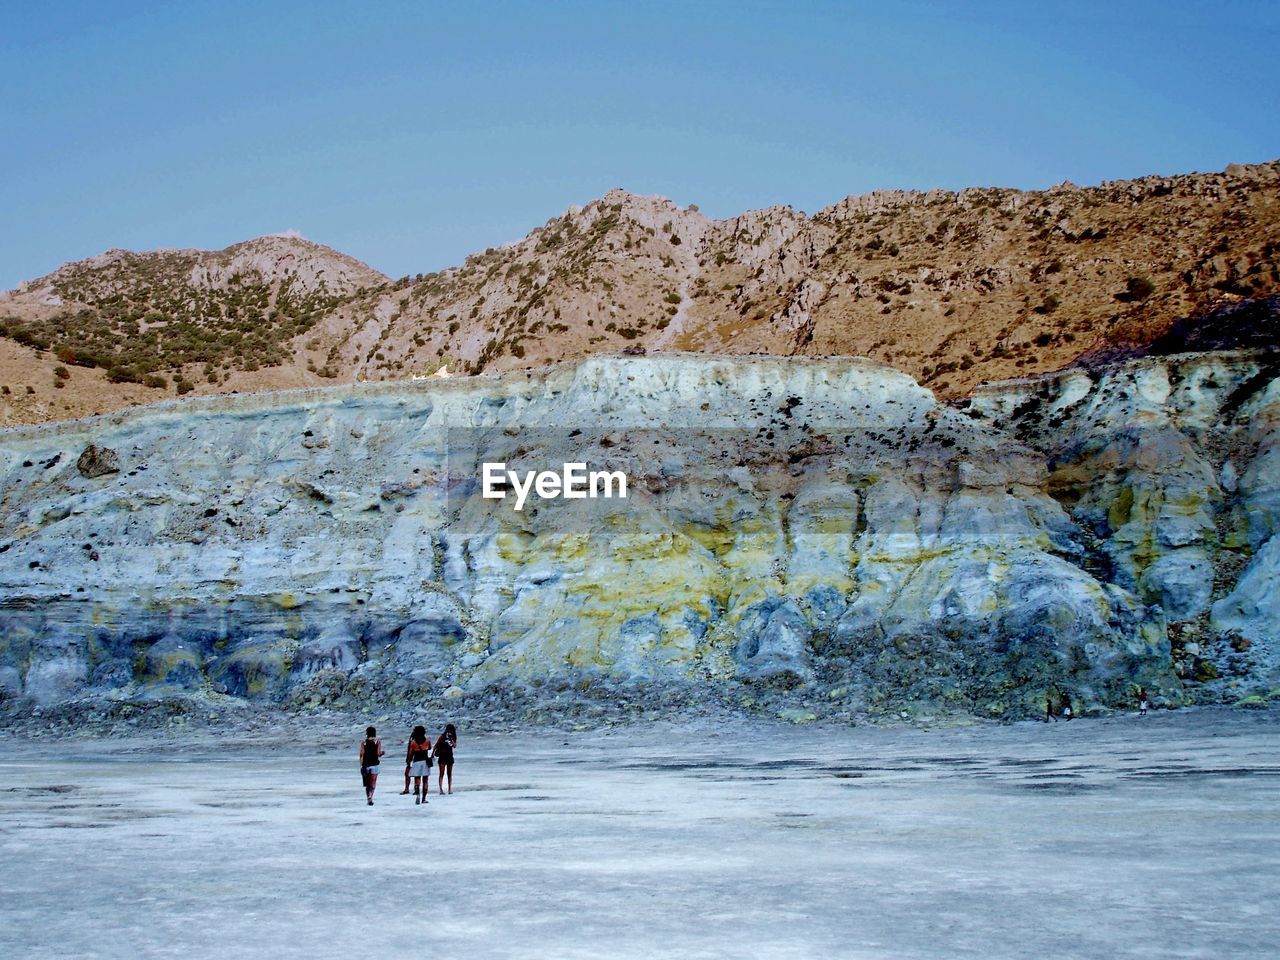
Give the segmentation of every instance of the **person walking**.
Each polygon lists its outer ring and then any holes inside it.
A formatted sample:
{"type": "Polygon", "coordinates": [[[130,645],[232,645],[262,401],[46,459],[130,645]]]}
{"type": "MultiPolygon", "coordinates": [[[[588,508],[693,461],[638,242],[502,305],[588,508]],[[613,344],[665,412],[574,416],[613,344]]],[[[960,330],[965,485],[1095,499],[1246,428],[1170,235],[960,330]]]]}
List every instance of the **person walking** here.
{"type": "Polygon", "coordinates": [[[432,764],[431,753],[431,744],[423,725],[417,725],[413,730],[406,751],[407,776],[412,776],[415,805],[428,803],[430,768],[432,764]]]}
{"type": "Polygon", "coordinates": [[[1146,717],[1150,707],[1149,698],[1144,688],[1140,686],[1137,692],[1139,703],[1139,717],[1146,717]]]}
{"type": "Polygon", "coordinates": [[[434,754],[438,771],[438,788],[441,795],[445,794],[445,780],[448,779],[448,794],[452,794],[452,774],[454,762],[454,752],[457,742],[457,733],[454,724],[447,724],[434,746],[434,754]]]}
{"type": "MultiPolygon", "coordinates": [[[[411,774],[410,770],[411,766],[411,762],[409,758],[411,751],[411,744],[406,751],[406,757],[404,771],[404,787],[400,795],[408,795],[410,792],[411,774]]],[[[412,740],[412,735],[411,733],[410,744],[412,740]]]]}
{"type": "Polygon", "coordinates": [[[1044,722],[1048,723],[1051,719],[1054,722],[1058,722],[1057,716],[1053,713],[1051,696],[1046,695],[1045,708],[1045,713],[1044,722]]]}
{"type": "Polygon", "coordinates": [[[1064,694],[1063,699],[1062,714],[1064,719],[1069,722],[1073,716],[1072,704],[1070,698],[1064,694]]]}
{"type": "Polygon", "coordinates": [[[374,805],[373,797],[377,781],[380,759],[384,752],[381,742],[377,737],[376,728],[370,725],[366,731],[366,738],[361,744],[359,753],[362,781],[364,785],[368,805],[374,805]]]}

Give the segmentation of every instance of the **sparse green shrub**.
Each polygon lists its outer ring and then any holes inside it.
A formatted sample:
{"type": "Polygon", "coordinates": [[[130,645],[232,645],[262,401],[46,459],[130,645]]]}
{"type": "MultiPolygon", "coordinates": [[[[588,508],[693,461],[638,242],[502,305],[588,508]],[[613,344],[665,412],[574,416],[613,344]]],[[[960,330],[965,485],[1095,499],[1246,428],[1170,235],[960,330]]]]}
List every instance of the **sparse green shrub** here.
{"type": "Polygon", "coordinates": [[[1126,287],[1124,292],[1116,295],[1116,299],[1125,302],[1140,302],[1150,297],[1155,291],[1155,285],[1149,280],[1142,277],[1131,277],[1126,280],[1126,287]]]}
{"type": "Polygon", "coordinates": [[[109,368],[107,376],[109,381],[115,383],[124,383],[128,382],[137,383],[141,383],[141,378],[137,371],[129,366],[114,366],[109,368]]]}

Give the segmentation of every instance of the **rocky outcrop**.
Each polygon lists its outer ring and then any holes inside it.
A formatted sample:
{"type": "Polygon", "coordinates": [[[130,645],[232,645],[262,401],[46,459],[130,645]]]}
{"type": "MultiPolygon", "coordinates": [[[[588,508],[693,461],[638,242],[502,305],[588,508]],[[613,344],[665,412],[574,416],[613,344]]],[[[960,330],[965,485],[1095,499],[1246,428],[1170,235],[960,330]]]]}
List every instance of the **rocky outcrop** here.
{"type": "Polygon", "coordinates": [[[91,479],[119,472],[120,464],[118,455],[111,449],[91,444],[86,447],[77,460],[77,468],[82,476],[91,479]]]}
{"type": "Polygon", "coordinates": [[[50,704],[77,698],[231,697],[299,706],[479,697],[509,703],[633,690],[656,697],[706,697],[836,718],[895,711],[1018,716],[1042,712],[1045,699],[1068,696],[1084,711],[1126,704],[1139,683],[1161,704],[1234,696],[1275,680],[1275,390],[1258,354],[1237,353],[1140,360],[1111,369],[989,386],[965,410],[944,406],[908,376],[868,361],[697,357],[599,358],[531,373],[176,401],[104,418],[0,433],[0,690],[13,701],[50,704]],[[628,474],[628,499],[530,501],[525,510],[479,496],[480,460],[528,470],[578,461],[628,474]],[[120,472],[89,479],[75,465],[88,444],[117,451],[120,472]]]}
{"type": "Polygon", "coordinates": [[[1230,698],[1249,684],[1274,687],[1280,678],[1280,625],[1273,599],[1280,575],[1276,542],[1280,439],[1280,370],[1273,352],[1237,350],[1143,359],[1093,370],[1073,369],[1052,376],[977,390],[968,411],[1000,429],[1016,434],[1048,456],[1046,489],[1062,503],[1087,539],[1087,566],[1159,611],[1168,623],[1175,668],[1186,683],[1230,698]]]}

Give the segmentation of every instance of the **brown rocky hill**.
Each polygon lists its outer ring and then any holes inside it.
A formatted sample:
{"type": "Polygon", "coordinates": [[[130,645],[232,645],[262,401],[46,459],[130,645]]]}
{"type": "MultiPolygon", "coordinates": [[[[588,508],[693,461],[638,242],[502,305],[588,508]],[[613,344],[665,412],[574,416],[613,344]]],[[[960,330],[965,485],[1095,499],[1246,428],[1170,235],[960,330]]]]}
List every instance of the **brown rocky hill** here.
{"type": "Polygon", "coordinates": [[[295,236],[275,235],[242,242],[220,251],[166,250],[143,253],[115,250],[67,265],[0,297],[0,424],[35,422],[79,416],[163,398],[165,393],[220,392],[304,385],[316,377],[298,365],[296,340],[346,299],[387,282],[386,276],[341,253],[295,236]]]}
{"type": "Polygon", "coordinates": [[[119,394],[97,393],[86,407],[110,408],[161,394],[127,380],[165,377],[164,388],[214,392],[299,384],[504,370],[623,350],[868,356],[902,368],[946,397],[965,394],[977,383],[1063,367],[1079,358],[1143,345],[1169,333],[1179,321],[1237,302],[1280,293],[1280,161],[1212,173],[1148,177],[1081,188],[1066,183],[1047,190],[884,191],[846,199],[811,216],[780,206],[717,221],[661,198],[640,197],[618,190],[550,221],[517,243],[475,254],[459,267],[391,282],[354,260],[305,241],[266,237],[212,255],[189,251],[143,254],[114,253],[65,267],[0,299],[0,330],[0,382],[9,384],[14,366],[43,378],[34,396],[0,396],[0,421],[14,423],[88,411],[39,405],[52,391],[51,356],[88,351],[96,370],[70,373],[74,395],[92,375],[119,394]],[[92,354],[106,342],[117,352],[92,354]]]}

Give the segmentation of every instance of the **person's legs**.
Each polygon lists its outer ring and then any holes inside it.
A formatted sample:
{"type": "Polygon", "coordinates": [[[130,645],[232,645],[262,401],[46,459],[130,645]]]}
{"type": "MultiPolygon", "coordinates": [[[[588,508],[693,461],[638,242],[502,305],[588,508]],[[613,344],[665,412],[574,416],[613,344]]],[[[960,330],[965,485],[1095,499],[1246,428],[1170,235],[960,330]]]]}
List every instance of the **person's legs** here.
{"type": "Polygon", "coordinates": [[[377,779],[377,774],[370,774],[369,779],[369,784],[367,794],[367,798],[369,805],[373,805],[373,798],[376,787],[377,779]]]}
{"type": "Polygon", "coordinates": [[[453,764],[450,762],[447,766],[448,792],[450,795],[452,792],[452,776],[453,764]]]}
{"type": "Polygon", "coordinates": [[[407,795],[410,791],[410,764],[406,764],[404,774],[404,788],[401,795],[407,795]]]}

